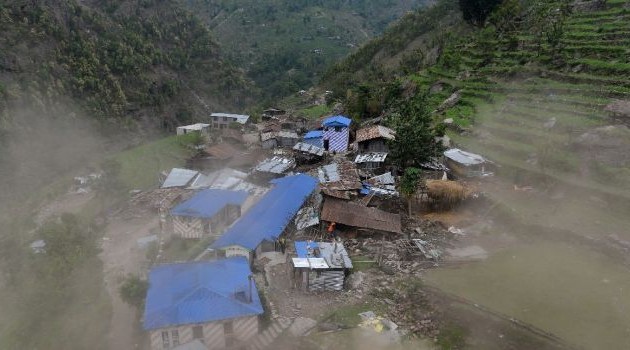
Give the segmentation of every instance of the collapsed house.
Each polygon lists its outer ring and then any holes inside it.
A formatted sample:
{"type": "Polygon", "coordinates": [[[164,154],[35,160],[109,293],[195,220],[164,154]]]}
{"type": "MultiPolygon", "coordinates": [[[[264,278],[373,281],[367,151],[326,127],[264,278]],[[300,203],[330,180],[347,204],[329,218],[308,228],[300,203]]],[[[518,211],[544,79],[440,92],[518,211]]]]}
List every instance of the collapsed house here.
{"type": "Polygon", "coordinates": [[[280,131],[274,131],[261,134],[262,149],[270,149],[278,147],[283,147],[290,148],[297,144],[299,140],[299,136],[295,132],[282,130],[280,131]]]}
{"type": "Polygon", "coordinates": [[[349,132],[351,121],[349,118],[339,115],[326,118],[322,123],[323,129],[323,147],[326,151],[333,152],[338,152],[342,153],[348,151],[349,137],[349,132]]]}
{"type": "Polygon", "coordinates": [[[286,114],[286,111],[278,108],[277,108],[272,107],[267,109],[263,110],[262,116],[262,120],[268,120],[272,118],[273,117],[281,116],[286,114]]]}
{"type": "Polygon", "coordinates": [[[468,152],[455,148],[454,149],[450,149],[444,152],[445,162],[449,169],[456,175],[462,177],[478,177],[490,175],[493,173],[486,171],[486,167],[490,162],[480,155],[468,152]]]}
{"type": "Polygon", "coordinates": [[[373,172],[382,169],[386,160],[388,153],[378,152],[370,152],[368,153],[360,154],[355,157],[355,162],[359,168],[364,170],[373,172]]]}
{"type": "Polygon", "coordinates": [[[265,159],[258,164],[254,169],[257,177],[266,180],[272,179],[280,176],[291,169],[295,168],[295,161],[293,158],[289,158],[281,156],[274,156],[274,157],[265,159]]]}
{"type": "Polygon", "coordinates": [[[338,291],[343,289],[345,277],[352,268],[352,262],[345,248],[341,242],[326,242],[296,241],[294,244],[297,257],[292,259],[293,271],[293,280],[297,288],[301,288],[305,290],[327,290],[338,291]]]}
{"type": "Polygon", "coordinates": [[[283,233],[298,211],[317,186],[317,180],[307,175],[302,174],[276,179],[270,182],[274,187],[258,202],[223,235],[209,247],[215,249],[227,257],[234,256],[245,256],[251,261],[264,252],[275,250],[275,240],[283,233]]]}
{"type": "Polygon", "coordinates": [[[304,142],[298,142],[293,148],[296,159],[299,164],[309,164],[314,163],[321,160],[324,154],[324,149],[304,142]]]}
{"type": "Polygon", "coordinates": [[[174,234],[183,238],[202,238],[209,235],[218,235],[223,228],[227,227],[235,221],[241,214],[241,207],[247,198],[249,193],[242,191],[234,191],[215,189],[207,189],[197,193],[191,198],[172,209],[171,214],[174,234]]]}
{"type": "Polygon", "coordinates": [[[148,277],[149,287],[146,298],[143,321],[143,327],[149,334],[151,350],[173,349],[182,344],[199,341],[211,349],[241,348],[247,346],[247,341],[259,333],[259,317],[264,311],[247,259],[240,257],[213,261],[204,261],[159,265],[151,269],[148,277]]]}
{"type": "Polygon", "coordinates": [[[179,135],[183,135],[191,133],[199,133],[203,135],[207,136],[209,132],[210,124],[202,123],[195,123],[197,124],[193,124],[184,126],[180,126],[176,128],[176,134],[179,135]]]}
{"type": "Polygon", "coordinates": [[[332,163],[318,168],[317,174],[322,192],[326,195],[333,197],[344,199],[351,199],[353,195],[356,195],[358,191],[362,189],[362,186],[356,165],[349,161],[342,161],[337,163],[332,163]]]}
{"type": "Polygon", "coordinates": [[[399,195],[396,189],[396,182],[394,176],[390,173],[392,172],[388,172],[371,178],[363,182],[363,186],[360,194],[368,195],[373,193],[374,194],[384,196],[397,196],[399,195]]]}
{"type": "Polygon", "coordinates": [[[191,189],[205,189],[203,188],[239,191],[245,191],[252,195],[259,195],[265,192],[265,188],[253,184],[246,181],[248,174],[231,168],[224,168],[208,174],[200,174],[191,184],[188,188],[191,189]]]}
{"type": "Polygon", "coordinates": [[[390,213],[374,208],[364,206],[358,203],[342,200],[335,198],[326,198],[321,213],[321,220],[330,223],[335,223],[337,228],[340,229],[340,225],[346,226],[354,229],[354,233],[351,229],[343,230],[347,234],[352,235],[364,232],[376,231],[386,233],[394,233],[398,234],[402,233],[401,218],[399,214],[390,213]]]}

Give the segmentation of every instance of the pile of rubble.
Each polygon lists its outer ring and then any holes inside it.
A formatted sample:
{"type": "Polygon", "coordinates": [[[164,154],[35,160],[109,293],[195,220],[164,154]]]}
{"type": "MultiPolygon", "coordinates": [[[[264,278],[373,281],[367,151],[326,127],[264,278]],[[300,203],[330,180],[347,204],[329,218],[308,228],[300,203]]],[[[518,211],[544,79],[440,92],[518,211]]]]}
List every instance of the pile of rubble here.
{"type": "Polygon", "coordinates": [[[427,294],[418,282],[406,280],[393,281],[391,277],[386,275],[374,281],[375,285],[369,293],[376,297],[386,305],[386,311],[385,316],[395,322],[397,326],[414,334],[435,339],[439,333],[440,326],[438,313],[430,301],[427,294]]]}
{"type": "Polygon", "coordinates": [[[455,239],[455,234],[436,222],[406,218],[405,222],[407,238],[401,239],[384,239],[367,238],[346,240],[345,245],[351,254],[369,257],[378,263],[383,270],[390,273],[396,273],[411,274],[420,273],[422,269],[433,266],[441,259],[444,249],[452,246],[451,242],[455,239]]]}

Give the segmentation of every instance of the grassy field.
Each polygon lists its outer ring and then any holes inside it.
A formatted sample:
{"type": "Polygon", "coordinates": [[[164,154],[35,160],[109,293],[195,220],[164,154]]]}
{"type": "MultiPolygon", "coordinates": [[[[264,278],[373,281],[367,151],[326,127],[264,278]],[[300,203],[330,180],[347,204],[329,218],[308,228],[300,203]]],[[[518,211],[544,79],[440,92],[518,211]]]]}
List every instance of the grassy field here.
{"type": "Polygon", "coordinates": [[[120,180],[126,189],[146,189],[159,186],[159,174],[163,171],[169,171],[174,167],[180,167],[184,165],[187,158],[193,153],[189,146],[195,139],[195,134],[189,134],[180,136],[171,136],[136,147],[120,153],[112,158],[120,164],[120,180]]]}

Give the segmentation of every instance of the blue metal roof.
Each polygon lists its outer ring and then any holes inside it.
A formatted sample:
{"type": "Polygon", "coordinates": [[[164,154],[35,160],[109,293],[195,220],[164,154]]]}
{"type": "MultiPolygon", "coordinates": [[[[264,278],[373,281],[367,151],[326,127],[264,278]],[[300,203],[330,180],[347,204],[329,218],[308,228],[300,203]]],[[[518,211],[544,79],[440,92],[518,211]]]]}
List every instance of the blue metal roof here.
{"type": "Polygon", "coordinates": [[[221,248],[236,245],[252,250],[265,240],[272,241],[277,239],[317,185],[317,180],[311,176],[301,174],[282,178],[271,181],[275,186],[223,235],[211,245],[211,248],[221,248]]]}
{"type": "Polygon", "coordinates": [[[313,130],[308,132],[304,135],[304,139],[321,138],[323,137],[323,131],[321,130],[313,130]]]}
{"type": "Polygon", "coordinates": [[[217,189],[207,189],[197,193],[191,198],[185,202],[181,203],[171,210],[171,214],[177,216],[182,216],[206,218],[211,218],[223,209],[226,205],[241,205],[247,198],[249,194],[245,191],[233,191],[217,189]]]}
{"type": "Polygon", "coordinates": [[[153,268],[149,274],[149,288],[146,299],[143,326],[145,330],[156,329],[186,324],[203,323],[248,316],[259,315],[264,312],[254,281],[252,279],[252,301],[248,303],[249,291],[249,282],[248,277],[251,273],[248,261],[243,257],[234,257],[215,261],[205,261],[160,265],[153,268]]]}
{"type": "Polygon", "coordinates": [[[348,127],[351,123],[351,119],[348,118],[344,116],[338,115],[336,116],[332,116],[325,119],[322,124],[324,126],[333,126],[331,127],[338,126],[343,126],[348,127]]]}

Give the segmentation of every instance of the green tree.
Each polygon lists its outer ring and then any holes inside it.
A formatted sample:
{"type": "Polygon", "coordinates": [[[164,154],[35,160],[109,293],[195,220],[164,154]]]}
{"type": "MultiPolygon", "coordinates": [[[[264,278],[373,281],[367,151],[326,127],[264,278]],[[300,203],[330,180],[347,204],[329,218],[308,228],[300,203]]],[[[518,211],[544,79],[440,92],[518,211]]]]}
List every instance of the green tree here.
{"type": "Polygon", "coordinates": [[[149,285],[148,281],[144,280],[139,277],[135,275],[128,275],[119,289],[119,294],[122,300],[126,303],[140,310],[143,308],[147,292],[149,285]]]}
{"type": "Polygon", "coordinates": [[[502,3],[502,0],[459,0],[459,4],[464,20],[472,25],[479,27],[485,26],[487,18],[493,11],[496,7],[502,3]]]}
{"type": "Polygon", "coordinates": [[[412,203],[415,196],[422,173],[421,169],[412,167],[406,169],[400,181],[399,188],[401,194],[407,199],[408,209],[408,213],[411,217],[412,211],[412,203]]]}
{"type": "Polygon", "coordinates": [[[436,156],[441,150],[441,145],[435,139],[438,134],[436,129],[433,125],[431,115],[427,105],[427,96],[423,93],[415,96],[403,103],[399,109],[399,113],[391,118],[391,124],[396,133],[396,139],[390,142],[390,156],[394,163],[402,168],[413,167],[418,167],[423,163],[436,156]]]}

